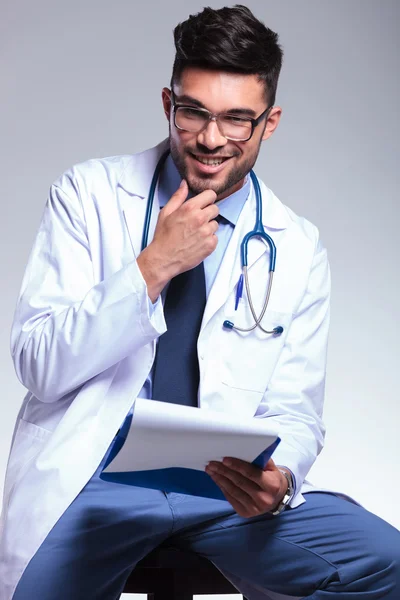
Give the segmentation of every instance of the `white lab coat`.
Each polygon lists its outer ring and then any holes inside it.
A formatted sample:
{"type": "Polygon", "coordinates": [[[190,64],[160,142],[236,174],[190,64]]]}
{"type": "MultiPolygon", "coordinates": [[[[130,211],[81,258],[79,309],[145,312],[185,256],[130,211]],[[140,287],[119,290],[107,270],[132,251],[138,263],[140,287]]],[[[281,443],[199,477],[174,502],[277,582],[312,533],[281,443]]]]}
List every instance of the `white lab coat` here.
{"type": "MultiPolygon", "coordinates": [[[[135,260],[140,251],[143,224],[149,187],[156,163],[167,146],[166,140],[157,147],[136,155],[96,159],[74,166],[53,184],[22,284],[11,334],[11,349],[18,378],[28,390],[16,423],[5,483],[0,554],[0,599],[10,600],[25,567],[53,526],[92,476],[143,385],[153,363],[157,338],[166,330],[161,302],[150,317],[146,286],[135,260]]],[[[278,427],[282,441],[274,455],[275,462],[291,468],[299,485],[291,506],[300,505],[311,485],[303,481],[323,445],[324,429],[322,418],[328,326],[330,278],[326,252],[320,242],[317,228],[287,208],[262,184],[264,224],[277,246],[276,272],[269,305],[263,324],[269,329],[282,324],[285,333],[278,337],[264,335],[259,329],[242,335],[221,327],[226,318],[240,325],[252,322],[245,300],[234,313],[234,290],[241,269],[239,247],[244,234],[255,226],[255,200],[253,191],[246,203],[234,231],[208,299],[198,341],[200,373],[199,406],[245,417],[267,418],[278,427]]],[[[269,251],[263,242],[255,238],[249,245],[249,275],[257,311],[261,309],[268,281],[269,251]]],[[[156,193],[150,235],[151,240],[159,209],[156,193]]]]}

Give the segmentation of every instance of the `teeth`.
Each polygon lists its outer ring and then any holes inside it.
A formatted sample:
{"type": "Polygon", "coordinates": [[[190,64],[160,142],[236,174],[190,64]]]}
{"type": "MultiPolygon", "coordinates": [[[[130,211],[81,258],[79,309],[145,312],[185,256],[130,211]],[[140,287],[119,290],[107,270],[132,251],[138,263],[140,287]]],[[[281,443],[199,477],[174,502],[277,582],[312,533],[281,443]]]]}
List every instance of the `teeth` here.
{"type": "Polygon", "coordinates": [[[196,159],[200,162],[206,165],[211,165],[215,166],[220,165],[223,161],[223,159],[207,159],[196,156],[196,159]]]}

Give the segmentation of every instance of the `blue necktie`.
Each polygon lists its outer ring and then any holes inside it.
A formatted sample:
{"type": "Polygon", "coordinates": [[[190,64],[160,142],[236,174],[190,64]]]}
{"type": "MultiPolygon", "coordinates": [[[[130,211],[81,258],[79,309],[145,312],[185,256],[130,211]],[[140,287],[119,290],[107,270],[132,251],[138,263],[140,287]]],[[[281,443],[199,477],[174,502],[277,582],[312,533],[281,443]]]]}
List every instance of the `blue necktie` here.
{"type": "Polygon", "coordinates": [[[159,337],[154,367],[152,399],[156,400],[191,406],[198,406],[197,402],[199,382],[199,372],[197,350],[197,342],[206,301],[204,266],[202,262],[195,268],[180,274],[172,279],[169,285],[164,305],[164,315],[167,326],[167,331],[159,337]]]}

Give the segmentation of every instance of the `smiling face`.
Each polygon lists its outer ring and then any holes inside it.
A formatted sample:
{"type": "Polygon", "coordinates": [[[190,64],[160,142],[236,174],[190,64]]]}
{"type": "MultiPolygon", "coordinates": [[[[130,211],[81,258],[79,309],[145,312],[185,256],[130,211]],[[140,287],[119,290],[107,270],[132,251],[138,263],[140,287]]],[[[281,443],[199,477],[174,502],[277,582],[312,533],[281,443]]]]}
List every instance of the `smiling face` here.
{"type": "MultiPolygon", "coordinates": [[[[207,189],[215,190],[219,201],[242,187],[245,177],[254,166],[260,149],[261,142],[271,136],[279,122],[281,111],[280,107],[273,107],[268,114],[255,128],[250,140],[243,142],[227,140],[220,132],[216,121],[210,121],[206,127],[198,133],[183,131],[175,127],[173,114],[171,92],[168,88],[164,88],[162,95],[164,110],[169,122],[171,155],[181,177],[187,181],[191,192],[196,195],[207,189]]],[[[225,113],[233,113],[238,116],[256,118],[267,109],[264,83],[259,81],[256,75],[246,75],[191,67],[185,69],[173,89],[176,104],[201,108],[205,108],[214,114],[225,113]]]]}

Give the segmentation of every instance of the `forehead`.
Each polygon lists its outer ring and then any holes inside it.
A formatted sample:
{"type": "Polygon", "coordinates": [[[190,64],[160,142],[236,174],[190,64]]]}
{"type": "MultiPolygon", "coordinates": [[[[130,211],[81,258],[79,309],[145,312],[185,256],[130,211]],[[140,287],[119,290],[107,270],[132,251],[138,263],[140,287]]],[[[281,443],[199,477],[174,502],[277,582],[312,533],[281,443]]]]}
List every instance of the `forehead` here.
{"type": "Polygon", "coordinates": [[[213,112],[218,112],[228,110],[233,107],[238,108],[260,109],[265,109],[265,87],[264,82],[258,80],[257,75],[251,75],[231,73],[224,71],[217,71],[191,67],[184,70],[179,80],[174,86],[174,91],[177,96],[182,95],[190,96],[196,99],[213,112]]]}

